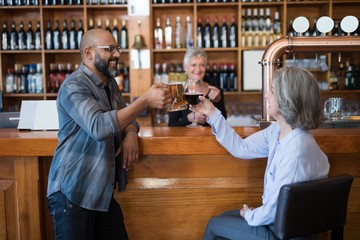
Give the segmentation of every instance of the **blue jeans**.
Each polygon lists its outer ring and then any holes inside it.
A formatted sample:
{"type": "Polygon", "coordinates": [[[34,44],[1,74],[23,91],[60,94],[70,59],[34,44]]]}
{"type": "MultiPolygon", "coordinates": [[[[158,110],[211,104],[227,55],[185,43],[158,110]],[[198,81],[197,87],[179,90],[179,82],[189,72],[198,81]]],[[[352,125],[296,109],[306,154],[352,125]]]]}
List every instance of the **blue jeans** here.
{"type": "Polygon", "coordinates": [[[228,211],[223,213],[219,216],[214,217],[210,219],[207,225],[203,240],[225,239],[238,240],[255,240],[266,239],[271,240],[276,239],[270,227],[268,226],[261,226],[255,227],[249,226],[247,222],[240,216],[240,210],[234,210],[232,211],[228,211]]]}
{"type": "Polygon", "coordinates": [[[50,211],[50,215],[53,216],[55,240],[128,240],[127,232],[124,223],[124,218],[120,206],[113,197],[108,212],[104,212],[85,209],[70,202],[63,193],[59,191],[54,193],[48,197],[48,204],[50,211]]]}

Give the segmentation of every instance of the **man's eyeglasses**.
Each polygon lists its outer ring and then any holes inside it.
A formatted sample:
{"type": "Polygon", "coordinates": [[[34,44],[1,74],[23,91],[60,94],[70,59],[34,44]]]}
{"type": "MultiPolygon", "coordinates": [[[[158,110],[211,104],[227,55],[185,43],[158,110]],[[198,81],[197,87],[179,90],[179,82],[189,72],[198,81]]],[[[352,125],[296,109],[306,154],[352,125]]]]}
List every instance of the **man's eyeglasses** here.
{"type": "Polygon", "coordinates": [[[114,53],[116,52],[114,51],[118,51],[118,53],[121,53],[122,52],[120,47],[118,46],[113,46],[102,45],[98,46],[93,46],[93,48],[103,49],[108,52],[113,54],[114,53]]]}

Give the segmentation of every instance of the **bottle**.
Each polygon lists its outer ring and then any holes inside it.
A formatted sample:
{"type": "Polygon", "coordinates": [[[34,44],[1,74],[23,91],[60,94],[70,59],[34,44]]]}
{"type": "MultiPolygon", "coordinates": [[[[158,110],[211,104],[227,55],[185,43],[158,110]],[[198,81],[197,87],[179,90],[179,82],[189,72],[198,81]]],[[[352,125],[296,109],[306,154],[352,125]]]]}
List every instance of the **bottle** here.
{"type": "Polygon", "coordinates": [[[28,93],[28,84],[27,79],[28,71],[29,69],[27,64],[23,64],[21,68],[20,79],[20,93],[28,93]]]}
{"type": "Polygon", "coordinates": [[[338,89],[341,90],[345,89],[344,85],[345,81],[345,68],[343,63],[341,62],[340,61],[339,67],[338,67],[336,75],[337,75],[338,82],[337,86],[338,84],[338,89]]]}
{"type": "Polygon", "coordinates": [[[128,47],[128,32],[126,26],[126,21],[124,18],[122,21],[122,27],[120,31],[120,47],[123,49],[127,49],[128,47]]]}
{"type": "Polygon", "coordinates": [[[18,34],[18,49],[20,50],[24,50],[28,49],[26,47],[26,34],[24,30],[24,25],[22,20],[20,23],[20,28],[18,34]]]}
{"type": "Polygon", "coordinates": [[[43,64],[39,63],[37,64],[36,65],[36,72],[35,76],[36,80],[36,93],[39,94],[43,93],[44,89],[44,85],[42,79],[42,65],[43,64]]]}
{"type": "Polygon", "coordinates": [[[266,30],[269,34],[271,27],[272,23],[270,13],[270,8],[266,8],[265,13],[265,18],[264,22],[265,26],[265,32],[266,30]]]}
{"type": "Polygon", "coordinates": [[[35,93],[36,91],[36,64],[29,64],[27,77],[26,82],[27,80],[27,85],[28,87],[26,92],[29,93],[35,93]]]}
{"type": "Polygon", "coordinates": [[[67,25],[67,21],[66,18],[63,22],[63,28],[61,32],[61,43],[62,49],[70,49],[69,38],[69,31],[67,25]]]}
{"type": "Polygon", "coordinates": [[[112,32],[110,28],[110,22],[108,18],[107,17],[105,24],[105,30],[111,33],[112,32]]]}
{"type": "Polygon", "coordinates": [[[233,48],[237,47],[238,41],[238,28],[236,23],[235,16],[232,16],[231,19],[231,23],[229,33],[229,47],[233,48]]]}
{"type": "Polygon", "coordinates": [[[347,70],[345,74],[345,89],[347,90],[351,90],[353,89],[354,79],[354,73],[352,64],[348,64],[347,70]]]}
{"type": "Polygon", "coordinates": [[[175,34],[175,48],[183,48],[183,40],[182,36],[183,36],[182,32],[182,28],[180,16],[178,16],[176,17],[175,34]]]}
{"type": "Polygon", "coordinates": [[[197,30],[197,46],[201,48],[205,45],[202,44],[204,44],[203,33],[202,18],[200,17],[198,17],[197,30]]]}
{"type": "Polygon", "coordinates": [[[36,50],[40,50],[42,49],[41,38],[41,32],[40,21],[37,21],[37,25],[35,33],[35,48],[36,50]]]}
{"type": "Polygon", "coordinates": [[[80,46],[83,34],[84,34],[83,24],[82,20],[79,20],[77,34],[76,40],[77,42],[77,48],[80,49],[80,46]]]}
{"type": "Polygon", "coordinates": [[[7,68],[7,73],[5,77],[5,81],[6,85],[5,92],[8,93],[13,93],[14,91],[14,82],[16,81],[15,74],[15,70],[12,68],[7,68]]]}
{"type": "Polygon", "coordinates": [[[73,50],[76,49],[77,49],[76,31],[75,28],[75,20],[71,20],[70,26],[69,37],[69,48],[73,50]]]}
{"type": "Polygon", "coordinates": [[[193,29],[191,21],[190,16],[187,16],[186,19],[186,26],[185,43],[185,47],[188,48],[193,46],[194,45],[193,34],[193,29]]]}
{"type": "Polygon", "coordinates": [[[215,16],[214,21],[213,27],[212,30],[212,39],[213,47],[215,48],[219,48],[220,46],[220,27],[218,23],[218,16],[215,16]]]}
{"type": "Polygon", "coordinates": [[[208,63],[207,62],[205,75],[203,80],[211,85],[213,85],[212,76],[211,70],[210,68],[210,64],[208,63]]]}
{"type": "Polygon", "coordinates": [[[262,8],[260,8],[258,22],[258,28],[259,32],[261,32],[265,31],[265,24],[264,9],[262,8]]]}
{"type": "Polygon", "coordinates": [[[165,43],[166,49],[171,49],[172,47],[172,27],[170,23],[170,18],[168,17],[166,17],[166,25],[164,29],[165,39],[165,43]]]}
{"type": "Polygon", "coordinates": [[[318,30],[316,25],[317,23],[317,18],[315,17],[313,21],[313,25],[311,30],[310,31],[310,36],[315,36],[313,37],[320,36],[320,32],[318,30]]]}
{"type": "Polygon", "coordinates": [[[94,23],[92,18],[90,18],[89,21],[88,30],[94,29],[94,23]]]}
{"type": "Polygon", "coordinates": [[[208,15],[206,18],[206,23],[204,27],[204,43],[203,47],[206,48],[211,48],[213,45],[211,39],[212,34],[211,31],[210,18],[208,15]]]}
{"type": "Polygon", "coordinates": [[[124,77],[123,86],[123,90],[125,93],[129,93],[130,91],[130,84],[129,73],[129,69],[126,65],[124,68],[124,77]]]}
{"type": "Polygon", "coordinates": [[[169,77],[167,71],[167,63],[163,63],[162,66],[161,82],[164,83],[168,83],[169,81],[169,77]]]}
{"type": "Polygon", "coordinates": [[[154,83],[161,83],[162,81],[160,71],[160,63],[155,63],[154,68],[155,68],[154,75],[154,83]]]}
{"type": "Polygon", "coordinates": [[[29,50],[34,50],[35,48],[35,35],[32,28],[32,23],[30,20],[28,23],[28,28],[26,34],[26,48],[29,50]]]}
{"type": "Polygon", "coordinates": [[[55,22],[55,28],[53,32],[53,49],[57,49],[56,50],[60,49],[60,44],[61,42],[60,37],[59,22],[57,19],[55,22]]]}
{"type": "Polygon", "coordinates": [[[253,13],[251,27],[252,32],[256,32],[259,31],[259,24],[258,9],[256,8],[253,9],[253,13]]]}
{"type": "Polygon", "coordinates": [[[331,68],[330,75],[329,90],[337,90],[338,88],[338,79],[336,73],[335,65],[332,65],[331,68]]]}
{"type": "Polygon", "coordinates": [[[102,20],[99,18],[97,22],[97,27],[98,29],[102,29],[102,20]]]}
{"type": "Polygon", "coordinates": [[[12,50],[16,50],[20,49],[18,47],[18,34],[16,30],[16,25],[14,21],[12,21],[12,23],[10,35],[10,49],[12,50]]]}
{"type": "Polygon", "coordinates": [[[9,50],[10,48],[10,35],[7,29],[7,23],[8,22],[4,21],[3,26],[1,37],[1,42],[2,44],[1,49],[4,50],[9,50]]]}
{"type": "Polygon", "coordinates": [[[154,30],[154,44],[155,49],[162,49],[163,47],[163,33],[160,23],[160,18],[157,18],[156,22],[156,26],[154,30]]]}
{"type": "Polygon", "coordinates": [[[222,20],[223,23],[221,27],[221,40],[220,47],[225,48],[229,47],[229,42],[228,44],[229,38],[229,34],[227,22],[227,18],[225,15],[222,20]]]}
{"type": "Polygon", "coordinates": [[[118,44],[120,43],[119,38],[120,38],[118,25],[117,20],[118,19],[114,18],[113,23],[113,30],[112,28],[111,32],[117,43],[118,44]]]}
{"type": "Polygon", "coordinates": [[[275,40],[281,38],[282,36],[281,24],[279,12],[277,10],[274,14],[274,21],[273,26],[274,34],[274,38],[275,40]]]}
{"type": "Polygon", "coordinates": [[[51,27],[51,22],[49,19],[47,23],[47,28],[45,34],[45,49],[53,49],[54,45],[53,47],[53,33],[51,27]]]}
{"type": "Polygon", "coordinates": [[[218,69],[217,64],[214,63],[212,66],[212,79],[213,83],[215,86],[219,86],[220,88],[220,78],[219,74],[220,76],[218,69]]]}
{"type": "Polygon", "coordinates": [[[15,77],[16,79],[14,83],[13,89],[14,93],[20,93],[21,76],[21,74],[22,64],[15,64],[15,77]]]}

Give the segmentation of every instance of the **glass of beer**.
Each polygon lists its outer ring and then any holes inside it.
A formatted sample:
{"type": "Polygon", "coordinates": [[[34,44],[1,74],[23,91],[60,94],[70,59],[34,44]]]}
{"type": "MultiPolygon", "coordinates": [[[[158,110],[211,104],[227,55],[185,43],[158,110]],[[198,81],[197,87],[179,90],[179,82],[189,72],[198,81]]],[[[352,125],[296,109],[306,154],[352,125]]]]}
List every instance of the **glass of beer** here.
{"type": "Polygon", "coordinates": [[[187,109],[187,103],[185,100],[184,91],[184,87],[182,82],[170,82],[172,83],[167,83],[167,85],[170,91],[172,99],[172,103],[168,106],[167,110],[168,112],[179,111],[187,109]]]}

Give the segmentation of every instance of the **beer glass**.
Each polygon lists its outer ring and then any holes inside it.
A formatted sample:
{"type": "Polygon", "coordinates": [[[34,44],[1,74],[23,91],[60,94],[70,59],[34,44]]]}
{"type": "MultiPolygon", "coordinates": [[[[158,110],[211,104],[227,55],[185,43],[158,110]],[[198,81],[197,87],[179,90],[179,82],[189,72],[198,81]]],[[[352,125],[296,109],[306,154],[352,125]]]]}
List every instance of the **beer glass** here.
{"type": "Polygon", "coordinates": [[[179,82],[170,82],[172,83],[167,83],[167,85],[169,89],[171,94],[172,100],[171,104],[168,106],[167,110],[168,112],[179,111],[187,109],[187,102],[185,101],[184,92],[184,88],[183,83],[179,82]]]}
{"type": "MultiPolygon", "coordinates": [[[[185,85],[185,89],[184,90],[185,94],[185,98],[188,104],[193,105],[195,105],[200,102],[199,97],[199,96],[203,96],[203,85],[202,80],[190,79],[188,79],[185,85]]],[[[197,124],[195,112],[193,112],[193,121],[191,124],[187,125],[186,126],[186,127],[193,128],[202,127],[198,123],[197,124]]]]}
{"type": "Polygon", "coordinates": [[[339,120],[342,118],[342,114],[343,102],[342,98],[336,97],[332,97],[325,101],[324,106],[324,113],[327,118],[331,120],[339,120]]]}

